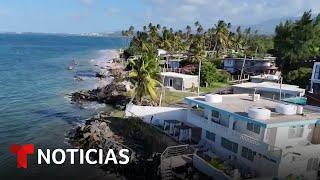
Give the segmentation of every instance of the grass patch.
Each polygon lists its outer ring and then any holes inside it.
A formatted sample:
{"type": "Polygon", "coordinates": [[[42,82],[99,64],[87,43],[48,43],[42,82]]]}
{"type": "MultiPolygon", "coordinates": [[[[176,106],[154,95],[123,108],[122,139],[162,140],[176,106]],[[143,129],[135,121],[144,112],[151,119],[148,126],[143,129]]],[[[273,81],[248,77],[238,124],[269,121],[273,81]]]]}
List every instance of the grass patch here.
{"type": "Polygon", "coordinates": [[[214,158],[210,160],[212,161],[208,162],[214,167],[220,170],[223,170],[224,168],[224,166],[223,161],[217,158],[214,158]]]}
{"type": "Polygon", "coordinates": [[[183,101],[184,97],[193,96],[197,95],[196,94],[191,92],[183,92],[175,91],[171,91],[167,89],[166,89],[165,93],[165,97],[163,103],[162,101],[162,106],[168,106],[173,105],[179,103],[183,101]]]}
{"type": "Polygon", "coordinates": [[[216,82],[218,83],[215,83],[209,87],[200,87],[200,92],[203,93],[209,93],[217,90],[221,88],[223,88],[229,86],[229,84],[227,83],[222,83],[216,82]]]}
{"type": "MultiPolygon", "coordinates": [[[[167,106],[174,105],[183,101],[184,97],[192,96],[196,96],[197,94],[197,89],[195,89],[195,92],[189,92],[175,91],[171,91],[167,89],[166,90],[164,99],[162,103],[162,106],[167,106]]],[[[221,88],[227,87],[230,84],[224,83],[214,83],[212,86],[208,87],[200,87],[200,93],[208,93],[212,92],[221,88]]]]}

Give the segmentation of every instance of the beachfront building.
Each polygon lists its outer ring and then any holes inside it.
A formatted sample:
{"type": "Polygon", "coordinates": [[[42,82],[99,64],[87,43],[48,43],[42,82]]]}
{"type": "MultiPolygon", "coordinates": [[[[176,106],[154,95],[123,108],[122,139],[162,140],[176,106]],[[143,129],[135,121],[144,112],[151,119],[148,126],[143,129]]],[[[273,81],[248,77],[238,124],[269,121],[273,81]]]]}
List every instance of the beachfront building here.
{"type": "Polygon", "coordinates": [[[307,93],[308,100],[308,104],[319,106],[320,106],[320,62],[315,62],[314,65],[311,79],[311,83],[310,92],[307,93]]]}
{"type": "Polygon", "coordinates": [[[277,68],[275,65],[275,58],[273,57],[269,57],[267,58],[263,58],[259,59],[255,58],[250,58],[246,59],[242,58],[227,58],[223,59],[223,63],[224,67],[225,70],[232,74],[240,74],[243,66],[243,73],[246,74],[254,75],[265,74],[275,74],[277,70],[277,68]]]}
{"type": "Polygon", "coordinates": [[[305,89],[299,88],[299,86],[286,84],[282,84],[274,82],[262,82],[258,83],[254,82],[246,82],[248,83],[237,84],[232,86],[233,92],[235,94],[255,94],[253,93],[259,94],[264,97],[270,98],[273,99],[280,99],[280,92],[281,94],[281,99],[299,97],[301,97],[305,95],[305,89]]]}
{"type": "Polygon", "coordinates": [[[320,109],[313,108],[306,106],[302,107],[261,98],[257,95],[253,96],[246,94],[216,95],[209,94],[209,95],[198,97],[186,97],[185,101],[188,105],[186,124],[197,127],[202,128],[202,135],[200,143],[210,156],[219,158],[232,164],[241,171],[243,177],[268,177],[268,179],[274,177],[284,178],[285,177],[303,177],[307,179],[316,179],[319,173],[320,144],[320,109]]]}
{"type": "Polygon", "coordinates": [[[170,72],[163,72],[162,71],[161,76],[163,80],[163,84],[165,87],[172,88],[176,90],[181,90],[183,91],[198,87],[198,76],[184,74],[180,73],[170,72]]]}

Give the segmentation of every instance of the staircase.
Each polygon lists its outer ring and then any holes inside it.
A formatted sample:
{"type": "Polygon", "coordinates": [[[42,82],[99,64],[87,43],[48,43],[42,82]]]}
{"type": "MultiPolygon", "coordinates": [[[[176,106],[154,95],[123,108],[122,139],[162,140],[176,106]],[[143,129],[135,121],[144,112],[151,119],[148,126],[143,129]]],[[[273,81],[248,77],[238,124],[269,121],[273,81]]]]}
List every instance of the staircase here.
{"type": "Polygon", "coordinates": [[[161,154],[161,160],[160,169],[162,180],[170,180],[174,179],[174,175],[172,169],[177,167],[186,162],[180,161],[182,160],[181,156],[182,157],[184,158],[182,159],[193,160],[189,157],[188,156],[193,154],[194,153],[194,149],[188,145],[181,145],[179,146],[175,146],[167,147],[165,151],[161,154]]]}

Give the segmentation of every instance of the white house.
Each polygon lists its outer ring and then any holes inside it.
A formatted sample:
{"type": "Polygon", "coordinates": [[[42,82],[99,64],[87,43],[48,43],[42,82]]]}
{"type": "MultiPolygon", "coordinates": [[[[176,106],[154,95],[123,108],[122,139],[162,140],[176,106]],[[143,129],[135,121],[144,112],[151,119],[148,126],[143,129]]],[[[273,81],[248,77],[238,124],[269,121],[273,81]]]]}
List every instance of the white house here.
{"type": "Polygon", "coordinates": [[[314,63],[314,64],[311,80],[311,92],[318,92],[316,93],[320,94],[320,62],[316,62],[318,63],[314,63]]]}
{"type": "Polygon", "coordinates": [[[164,86],[172,88],[176,90],[187,90],[189,89],[198,87],[198,76],[184,74],[180,73],[170,72],[162,72],[161,75],[163,79],[164,85],[164,86]]]}
{"type": "Polygon", "coordinates": [[[314,108],[307,106],[298,106],[261,98],[257,94],[254,98],[248,94],[233,94],[229,95],[209,95],[197,97],[186,97],[184,101],[188,104],[187,117],[184,123],[201,128],[202,132],[201,143],[206,145],[208,150],[213,155],[232,162],[243,174],[250,173],[257,177],[265,177],[272,179],[273,177],[284,178],[290,176],[302,176],[307,179],[317,179],[319,172],[320,144],[320,109],[314,108]]]}

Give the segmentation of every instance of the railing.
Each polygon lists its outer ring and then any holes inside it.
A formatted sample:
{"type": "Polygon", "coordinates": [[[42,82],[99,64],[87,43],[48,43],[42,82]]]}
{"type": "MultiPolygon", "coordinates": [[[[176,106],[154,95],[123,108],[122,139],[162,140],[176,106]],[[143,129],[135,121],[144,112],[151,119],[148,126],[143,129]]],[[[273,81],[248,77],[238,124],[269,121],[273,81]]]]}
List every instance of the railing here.
{"type": "Polygon", "coordinates": [[[202,117],[197,113],[193,110],[191,110],[190,115],[188,119],[188,121],[192,121],[189,123],[197,124],[199,127],[204,128],[206,127],[210,129],[213,128],[213,131],[218,134],[222,136],[229,137],[234,141],[237,142],[241,141],[241,142],[246,144],[250,147],[247,148],[252,148],[252,149],[257,151],[261,151],[261,150],[266,152],[266,155],[268,155],[274,158],[280,158],[282,155],[282,149],[268,144],[261,141],[249,135],[239,132],[235,130],[230,130],[229,128],[222,125],[216,122],[212,122],[202,117]]]}
{"type": "Polygon", "coordinates": [[[180,146],[175,146],[167,147],[163,153],[161,155],[161,160],[163,160],[171,157],[183,155],[189,155],[194,153],[196,151],[189,145],[178,145],[180,146]]]}

